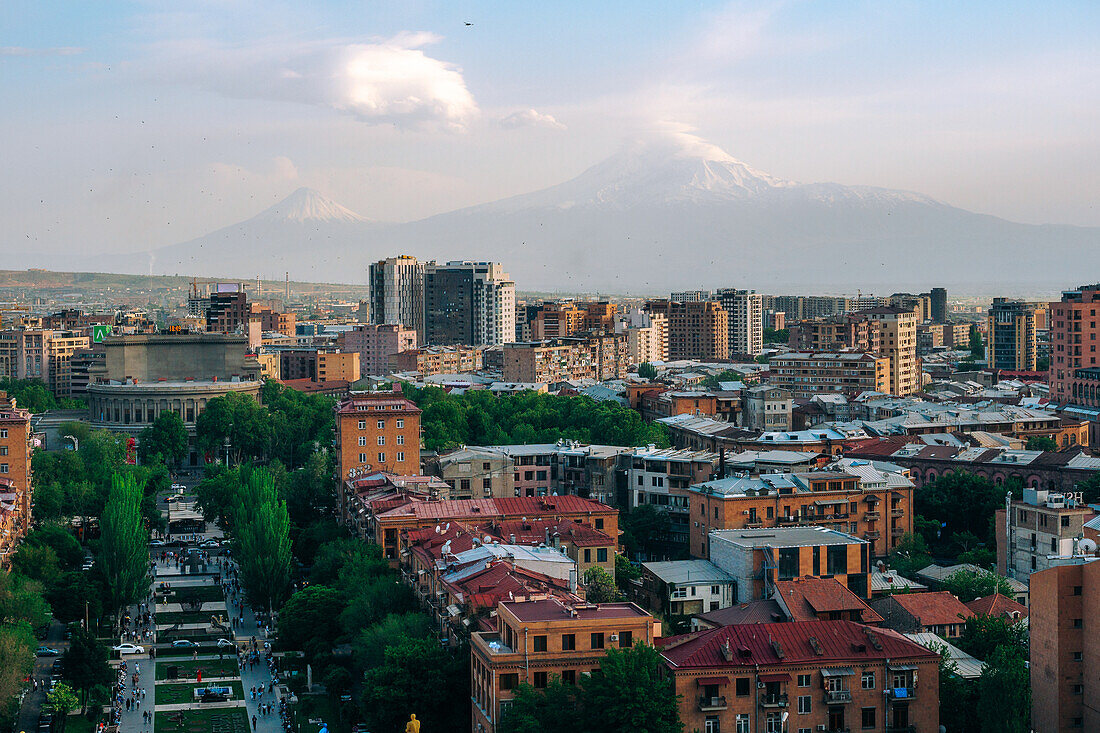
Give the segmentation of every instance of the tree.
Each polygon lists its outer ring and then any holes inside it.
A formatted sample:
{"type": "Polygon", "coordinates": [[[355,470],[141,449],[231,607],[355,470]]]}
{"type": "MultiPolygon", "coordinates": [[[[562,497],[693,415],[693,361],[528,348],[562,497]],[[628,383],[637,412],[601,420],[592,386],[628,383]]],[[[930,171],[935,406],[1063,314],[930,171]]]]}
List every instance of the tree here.
{"type": "Polygon", "coordinates": [[[1030,720],[1031,694],[1027,657],[1018,650],[1008,646],[999,646],[986,661],[978,682],[977,710],[981,733],[1028,733],[1030,720]]]}
{"type": "Polygon", "coordinates": [[[957,555],[957,548],[952,543],[952,536],[963,531],[973,534],[986,547],[995,547],[995,534],[990,520],[998,509],[1003,508],[1006,494],[1016,486],[1000,486],[989,480],[967,471],[956,470],[945,474],[917,489],[915,501],[917,513],[940,523],[943,528],[939,545],[935,548],[938,553],[957,555]]]}
{"type": "Polygon", "coordinates": [[[977,692],[975,682],[961,677],[956,664],[948,657],[946,644],[933,644],[928,648],[940,654],[939,667],[939,705],[940,723],[951,733],[961,732],[972,729],[977,692]]]}
{"type": "Polygon", "coordinates": [[[1028,648],[1028,632],[1023,625],[1010,622],[1002,617],[981,615],[966,619],[961,636],[957,640],[956,645],[976,658],[982,660],[991,658],[996,650],[1001,647],[1009,647],[1026,655],[1028,648]]]}
{"type": "Polygon", "coordinates": [[[970,332],[969,347],[971,354],[971,358],[976,361],[983,359],[985,351],[981,334],[978,330],[976,325],[971,325],[970,332]]]}
{"type": "Polygon", "coordinates": [[[631,581],[638,579],[641,575],[641,570],[627,559],[625,555],[616,553],[615,558],[615,581],[620,591],[625,594],[631,588],[631,581]]]}
{"type": "Polygon", "coordinates": [[[68,714],[79,704],[79,700],[72,688],[63,683],[59,683],[50,690],[47,695],[47,702],[60,717],[60,731],[64,730],[68,714]]]}
{"type": "Polygon", "coordinates": [[[30,623],[24,620],[0,624],[0,700],[11,701],[17,696],[23,687],[24,681],[33,670],[34,664],[34,650],[37,643],[30,623]]]}
{"type": "Polygon", "coordinates": [[[100,521],[101,534],[100,553],[100,566],[105,582],[105,600],[108,610],[120,614],[125,607],[141,599],[148,587],[148,566],[149,562],[148,535],[143,525],[140,510],[142,491],[133,474],[115,475],[110,495],[100,521]]]}
{"type": "Polygon", "coordinates": [[[544,689],[538,690],[528,683],[522,683],[513,690],[512,702],[501,714],[498,729],[501,733],[574,733],[587,727],[580,715],[579,687],[563,683],[560,676],[553,675],[544,689]]]}
{"type": "Polygon", "coordinates": [[[620,516],[620,525],[623,544],[630,556],[637,557],[640,553],[657,554],[663,545],[660,538],[666,536],[671,526],[671,520],[667,512],[649,504],[643,504],[620,516]]]}
{"type": "Polygon", "coordinates": [[[913,576],[916,572],[932,563],[932,558],[925,541],[921,535],[912,533],[905,533],[889,555],[889,566],[902,575],[909,577],[913,576]]]}
{"type": "Polygon", "coordinates": [[[379,666],[384,662],[386,649],[403,643],[408,640],[420,639],[432,637],[438,632],[432,619],[425,614],[417,612],[389,615],[377,623],[362,629],[352,642],[353,650],[352,658],[359,669],[364,670],[379,666]]]}
{"type": "Polygon", "coordinates": [[[46,598],[56,619],[65,622],[77,621],[85,618],[94,619],[102,616],[103,587],[93,579],[101,576],[76,570],[61,573],[55,583],[46,589],[46,598]]]}
{"type": "Polygon", "coordinates": [[[357,572],[363,573],[370,577],[385,575],[390,570],[388,561],[383,558],[380,546],[373,543],[368,544],[358,539],[341,538],[322,544],[315,554],[309,576],[312,583],[334,585],[342,569],[352,563],[357,572]]]}
{"type": "Polygon", "coordinates": [[[1083,503],[1088,504],[1096,503],[1100,502],[1100,473],[1095,473],[1087,479],[1077,483],[1075,489],[1081,492],[1083,503]]]}
{"type": "Polygon", "coordinates": [[[651,381],[657,378],[657,370],[650,362],[644,362],[638,366],[637,373],[642,378],[651,381]]]}
{"type": "Polygon", "coordinates": [[[139,455],[143,463],[153,462],[157,456],[169,467],[178,468],[187,455],[189,444],[189,437],[185,424],[178,413],[169,410],[161,413],[150,426],[142,431],[138,444],[139,455]]]}
{"type": "Polygon", "coordinates": [[[239,576],[248,598],[256,606],[273,610],[283,601],[290,584],[290,561],[289,518],[285,502],[278,498],[271,473],[265,468],[250,471],[238,488],[234,503],[232,531],[239,565],[239,576]]]}
{"type": "Polygon", "coordinates": [[[640,730],[650,733],[679,733],[684,729],[678,713],[678,697],[674,691],[671,679],[662,675],[663,666],[660,656],[653,647],[639,643],[628,649],[611,649],[601,661],[599,669],[581,681],[584,714],[588,720],[598,720],[600,729],[609,733],[635,733],[640,730]]]}
{"type": "Polygon", "coordinates": [[[63,677],[71,683],[73,687],[81,692],[81,706],[86,708],[90,691],[99,685],[108,686],[113,682],[114,674],[108,663],[108,652],[106,646],[99,641],[92,632],[83,628],[77,628],[73,631],[69,647],[63,656],[63,677]]]}
{"type": "Polygon", "coordinates": [[[56,553],[52,548],[40,545],[24,543],[18,549],[12,560],[12,571],[41,583],[48,588],[57,581],[61,571],[56,553]]]}
{"type": "Polygon", "coordinates": [[[743,380],[744,376],[741,372],[729,369],[727,369],[717,374],[710,375],[703,380],[703,386],[708,389],[712,390],[716,390],[720,389],[720,384],[724,382],[738,382],[743,380]]]}
{"type": "Polygon", "coordinates": [[[763,339],[764,343],[777,343],[786,344],[789,340],[789,329],[775,329],[765,328],[763,334],[763,339]]]}
{"type": "Polygon", "coordinates": [[[339,590],[320,585],[310,585],[290,596],[279,614],[278,626],[280,643],[288,649],[305,649],[309,643],[318,642],[323,646],[330,649],[340,632],[339,617],[347,604],[339,590]]]}
{"type": "Polygon", "coordinates": [[[411,588],[391,576],[353,582],[347,582],[348,574],[346,570],[341,575],[341,586],[351,591],[347,607],[341,615],[340,620],[343,627],[349,634],[376,623],[391,614],[402,613],[415,610],[417,606],[416,597],[411,588]]]}
{"type": "Polygon", "coordinates": [[[610,573],[598,566],[593,566],[584,571],[583,582],[586,592],[586,600],[591,603],[606,603],[619,599],[619,593],[614,580],[610,573]]]}
{"type": "Polygon", "coordinates": [[[65,570],[79,569],[84,559],[84,551],[77,540],[66,528],[56,524],[43,524],[26,535],[23,541],[23,545],[45,546],[53,549],[57,557],[60,569],[65,570]]]}
{"type": "Polygon", "coordinates": [[[441,731],[455,729],[455,714],[469,705],[468,649],[460,649],[453,653],[441,646],[438,641],[430,638],[407,640],[386,649],[383,664],[363,674],[361,704],[364,721],[370,730],[397,731],[402,729],[410,714],[416,714],[425,731],[441,731]]]}
{"type": "Polygon", "coordinates": [[[1048,436],[1035,435],[1028,438],[1026,445],[1026,450],[1033,451],[1057,451],[1058,447],[1055,440],[1048,436]]]}
{"type": "Polygon", "coordinates": [[[1012,588],[1007,579],[992,572],[984,571],[959,570],[946,577],[942,584],[942,589],[951,593],[965,603],[996,593],[1011,597],[1013,592],[1012,588]]]}

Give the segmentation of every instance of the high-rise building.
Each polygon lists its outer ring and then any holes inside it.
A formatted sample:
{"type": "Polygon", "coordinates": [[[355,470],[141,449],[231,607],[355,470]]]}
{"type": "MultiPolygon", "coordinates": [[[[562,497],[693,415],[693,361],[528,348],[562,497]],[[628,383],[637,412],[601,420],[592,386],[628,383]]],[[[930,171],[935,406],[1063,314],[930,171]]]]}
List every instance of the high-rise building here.
{"type": "Polygon", "coordinates": [[[618,316],[614,332],[626,336],[626,345],[627,363],[634,365],[668,360],[668,327],[666,315],[659,313],[647,313],[638,309],[618,316]]]}
{"type": "Polygon", "coordinates": [[[939,323],[946,323],[947,319],[947,289],[938,287],[932,288],[929,294],[931,301],[931,317],[934,322],[939,323]]]}
{"type": "Polygon", "coordinates": [[[0,391],[0,509],[0,567],[9,567],[12,554],[30,525],[32,486],[31,455],[33,451],[31,417],[29,412],[20,408],[4,393],[0,391]]]}
{"type": "Polygon", "coordinates": [[[717,298],[728,314],[728,347],[731,354],[744,354],[755,356],[763,352],[763,317],[762,296],[754,291],[733,289],[720,289],[717,298]]]}
{"type": "Polygon", "coordinates": [[[671,360],[685,359],[724,360],[729,358],[728,341],[729,337],[728,314],[717,301],[684,302],[663,300],[651,300],[646,305],[647,312],[664,315],[668,325],[668,353],[671,360]]]}
{"type": "Polygon", "coordinates": [[[770,384],[790,391],[796,398],[809,399],[816,395],[837,394],[856,396],[863,392],[889,392],[890,366],[889,358],[872,353],[855,351],[835,352],[807,352],[791,352],[775,356],[770,363],[770,384]]]}
{"type": "Polygon", "coordinates": [[[1097,342],[1100,338],[1100,319],[1097,315],[1100,304],[1100,283],[1064,292],[1061,301],[1050,304],[1048,319],[1051,339],[1050,398],[1054,401],[1095,407],[1100,405],[1100,368],[1097,342]]]}
{"type": "Polygon", "coordinates": [[[421,343],[424,338],[424,282],[425,264],[410,256],[402,255],[372,263],[369,267],[369,310],[372,324],[398,324],[415,331],[421,343]]]}
{"type": "Polygon", "coordinates": [[[360,366],[362,374],[377,376],[388,374],[393,367],[392,360],[400,352],[416,349],[418,345],[416,331],[409,326],[397,324],[354,324],[350,329],[339,334],[336,344],[344,351],[359,353],[360,366]]]}
{"type": "Polygon", "coordinates": [[[1063,558],[1063,563],[1030,575],[1030,611],[1028,620],[1030,637],[1031,729],[1037,733],[1059,733],[1072,730],[1100,730],[1100,710],[1093,703],[1100,695],[1100,678],[1094,673],[1100,666],[1100,639],[1094,627],[1100,617],[1100,563],[1093,557],[1079,555],[1063,558]]]}
{"type": "Polygon", "coordinates": [[[1002,298],[994,298],[993,302],[988,314],[987,341],[986,355],[989,366],[997,369],[1035,371],[1037,364],[1037,353],[1036,304],[1002,298]]]}
{"type": "Polygon", "coordinates": [[[669,295],[671,301],[686,303],[689,302],[701,302],[713,299],[711,292],[702,290],[673,292],[669,295]]]}
{"type": "Polygon", "coordinates": [[[915,311],[891,307],[878,307],[857,311],[855,315],[864,316],[869,320],[877,323],[880,334],[879,355],[890,358],[890,376],[889,393],[903,397],[921,389],[921,363],[916,353],[916,331],[918,317],[915,311]]]}
{"type": "Polygon", "coordinates": [[[425,343],[432,345],[449,345],[458,344],[478,346],[493,345],[513,342],[515,337],[515,285],[499,263],[453,261],[441,266],[433,262],[425,265],[424,284],[424,315],[425,343]]]}
{"type": "Polygon", "coordinates": [[[207,331],[230,334],[235,333],[242,324],[247,324],[251,317],[251,309],[248,303],[246,292],[242,283],[217,283],[209,296],[209,303],[205,313],[207,331]]]}
{"type": "Polygon", "coordinates": [[[1046,569],[1057,563],[1059,557],[1073,554],[1078,539],[1083,536],[1084,526],[1095,514],[1082,500],[1080,494],[1024,487],[1022,500],[1012,500],[1006,507],[996,513],[996,537],[997,569],[1000,574],[1026,583],[1033,573],[1046,569]]]}

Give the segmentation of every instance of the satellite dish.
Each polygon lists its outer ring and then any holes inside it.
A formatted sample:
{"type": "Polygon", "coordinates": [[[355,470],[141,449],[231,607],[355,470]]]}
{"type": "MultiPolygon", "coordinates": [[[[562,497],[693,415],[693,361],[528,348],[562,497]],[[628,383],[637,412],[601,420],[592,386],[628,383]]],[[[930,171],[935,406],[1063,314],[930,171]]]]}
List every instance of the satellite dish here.
{"type": "Polygon", "coordinates": [[[492,543],[493,540],[491,536],[487,535],[485,535],[483,541],[483,543],[488,544],[492,543]]]}
{"type": "Polygon", "coordinates": [[[1081,540],[1078,545],[1081,552],[1089,554],[1096,552],[1097,548],[1097,542],[1091,539],[1086,538],[1081,540]]]}
{"type": "Polygon", "coordinates": [[[435,528],[435,532],[436,534],[440,534],[441,533],[441,529],[440,525],[436,525],[435,528]]]}

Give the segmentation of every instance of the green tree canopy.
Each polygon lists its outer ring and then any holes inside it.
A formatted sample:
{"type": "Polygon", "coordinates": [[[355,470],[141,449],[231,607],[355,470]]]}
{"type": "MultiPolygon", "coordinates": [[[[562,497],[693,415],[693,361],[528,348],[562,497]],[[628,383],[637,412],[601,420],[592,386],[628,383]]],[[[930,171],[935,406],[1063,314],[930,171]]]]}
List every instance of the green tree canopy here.
{"type": "Polygon", "coordinates": [[[446,731],[456,729],[456,716],[466,716],[470,702],[468,652],[452,654],[433,639],[412,639],[403,641],[386,649],[383,663],[363,674],[361,704],[364,721],[370,730],[385,731],[401,731],[410,714],[415,714],[422,723],[423,731],[446,731]]]}
{"type": "Polygon", "coordinates": [[[958,570],[943,580],[942,589],[951,593],[965,603],[996,593],[1012,598],[1013,593],[1012,588],[1007,579],[989,571],[958,570]]]}
{"type": "Polygon", "coordinates": [[[386,649],[392,646],[397,646],[408,640],[422,639],[434,637],[437,632],[436,625],[430,617],[417,611],[398,614],[390,614],[377,623],[362,629],[353,640],[353,660],[360,670],[375,668],[384,662],[386,649]]]}
{"type": "Polygon", "coordinates": [[[610,649],[600,663],[600,668],[581,680],[583,708],[587,720],[599,721],[599,728],[608,733],[635,733],[640,730],[649,733],[681,733],[683,726],[678,714],[678,697],[674,692],[671,678],[662,674],[663,666],[659,654],[653,647],[639,643],[628,649],[610,649]]]}
{"type": "Polygon", "coordinates": [[[978,683],[977,718],[980,722],[980,733],[1027,733],[1029,729],[1031,706],[1031,688],[1026,654],[1008,646],[999,646],[986,660],[978,683]]]}
{"type": "Polygon", "coordinates": [[[889,566],[904,576],[911,577],[919,570],[932,563],[932,558],[925,541],[921,535],[912,533],[905,533],[889,555],[889,566]]]}
{"type": "Polygon", "coordinates": [[[69,647],[63,656],[63,677],[71,683],[81,694],[81,704],[87,706],[89,691],[98,686],[109,686],[113,683],[114,673],[108,663],[108,648],[96,638],[94,634],[84,628],[77,628],[73,630],[69,647]]]}
{"type": "Polygon", "coordinates": [[[322,585],[311,585],[291,595],[280,612],[278,626],[280,645],[290,649],[305,649],[310,644],[319,644],[326,648],[331,648],[340,633],[339,617],[346,605],[344,597],[338,590],[322,585]]]}
{"type": "Polygon", "coordinates": [[[1002,486],[968,471],[957,470],[945,474],[917,489],[915,499],[917,513],[944,526],[936,552],[958,554],[959,548],[952,540],[957,533],[968,532],[987,548],[995,547],[994,527],[991,521],[996,511],[1004,507],[1006,491],[1013,490],[1019,491],[1019,486],[1002,486]]]}
{"type": "Polygon", "coordinates": [[[652,381],[657,378],[657,369],[650,362],[644,362],[638,366],[637,372],[640,378],[652,381]]]}
{"type": "Polygon", "coordinates": [[[620,528],[622,532],[622,542],[629,556],[636,557],[641,553],[658,554],[665,544],[661,539],[670,531],[671,521],[668,513],[650,504],[643,504],[620,516],[620,528]]]}
{"type": "Polygon", "coordinates": [[[982,615],[966,619],[961,635],[955,645],[980,660],[990,659],[999,647],[1009,647],[1026,656],[1028,648],[1028,631],[1022,624],[1011,623],[1002,617],[982,615]]]}
{"type": "Polygon", "coordinates": [[[246,472],[232,500],[233,511],[231,532],[234,539],[235,552],[239,565],[239,577],[249,599],[255,606],[273,609],[279,606],[285,598],[290,584],[290,559],[289,519],[285,501],[279,498],[270,471],[261,468],[246,472]]]}
{"type": "Polygon", "coordinates": [[[178,468],[186,457],[189,445],[189,436],[185,424],[178,413],[169,410],[161,413],[150,426],[143,430],[138,441],[139,455],[143,463],[149,463],[155,455],[169,467],[178,468]]]}
{"type": "Polygon", "coordinates": [[[619,599],[619,593],[613,577],[604,569],[598,566],[592,566],[585,571],[583,577],[583,583],[585,587],[587,601],[593,603],[606,603],[619,599]]]}
{"type": "Polygon", "coordinates": [[[100,519],[101,538],[100,545],[100,566],[105,582],[105,603],[110,611],[120,613],[127,606],[141,599],[148,587],[148,569],[149,563],[148,536],[143,523],[140,509],[143,493],[133,474],[115,475],[108,501],[100,519]]]}
{"type": "Polygon", "coordinates": [[[1030,451],[1058,451],[1058,446],[1056,441],[1048,436],[1040,436],[1036,435],[1028,438],[1026,445],[1026,449],[1030,451]]]}
{"type": "Polygon", "coordinates": [[[564,684],[559,675],[554,675],[549,681],[545,689],[537,690],[529,683],[522,683],[514,689],[511,705],[501,713],[499,727],[500,733],[575,733],[579,730],[588,730],[581,722],[579,688],[571,684],[564,684]]]}

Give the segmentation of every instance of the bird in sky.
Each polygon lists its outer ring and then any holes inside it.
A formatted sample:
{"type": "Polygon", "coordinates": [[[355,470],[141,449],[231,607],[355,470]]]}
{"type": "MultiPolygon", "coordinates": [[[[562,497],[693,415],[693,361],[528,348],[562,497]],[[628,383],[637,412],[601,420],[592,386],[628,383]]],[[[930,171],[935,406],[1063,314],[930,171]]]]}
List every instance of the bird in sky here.
{"type": "Polygon", "coordinates": [[[465,26],[469,27],[473,25],[473,23],[471,22],[465,22],[465,26]]]}

